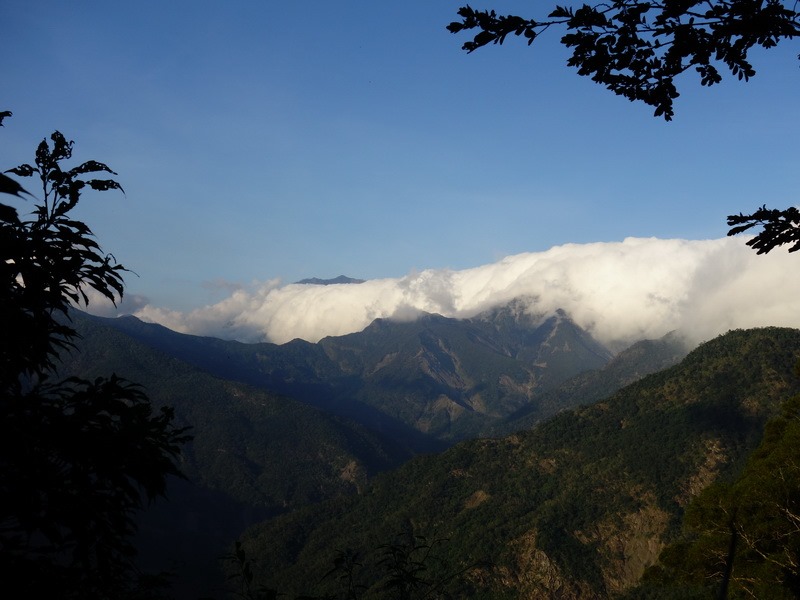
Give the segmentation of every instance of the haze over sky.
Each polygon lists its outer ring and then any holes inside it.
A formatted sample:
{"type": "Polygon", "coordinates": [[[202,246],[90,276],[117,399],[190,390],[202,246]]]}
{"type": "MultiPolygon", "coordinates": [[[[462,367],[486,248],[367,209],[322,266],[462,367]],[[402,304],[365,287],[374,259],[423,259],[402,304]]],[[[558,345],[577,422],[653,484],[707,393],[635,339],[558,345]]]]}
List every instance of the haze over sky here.
{"type": "MultiPolygon", "coordinates": [[[[346,2],[116,2],[7,0],[0,5],[3,97],[0,109],[15,112],[1,131],[0,165],[4,169],[32,160],[36,144],[56,128],[76,142],[76,160],[97,159],[114,168],[127,194],[86,195],[78,214],[91,225],[103,247],[139,275],[127,277],[130,309],[186,330],[218,333],[223,325],[252,322],[260,311],[263,339],[290,340],[299,329],[276,335],[275,311],[264,314],[268,294],[302,278],[346,276],[391,282],[436,281],[445,286],[472,273],[500,272],[492,265],[511,255],[546,256],[551,247],[574,243],[574,256],[561,265],[581,264],[577,256],[620,255],[620,248],[649,247],[650,258],[638,260],[644,272],[657,260],[674,273],[714,271],[705,245],[663,243],[659,240],[712,240],[725,237],[727,214],[752,211],[763,204],[781,209],[797,203],[800,76],[797,41],[752,54],[758,75],[747,84],[727,76],[722,85],[702,89],[693,73],[682,78],[674,122],[653,118],[651,108],[619,98],[565,66],[566,54],[553,30],[530,48],[517,39],[467,55],[459,47],[468,38],[444,30],[463,1],[346,2]],[[218,327],[190,325],[193,315],[207,323],[225,314],[218,327]],[[627,238],[661,238],[647,243],[618,244],[627,238]],[[696,255],[668,254],[678,248],[698,248],[696,255]]],[[[800,264],[800,256],[753,263],[746,252],[731,251],[743,269],[774,269],[771,280],[761,273],[759,293],[779,287],[800,264]]],[[[550,4],[491,1],[498,12],[542,16],[550,4]]],[[[788,294],[774,314],[775,324],[800,325],[794,300],[788,294]]],[[[407,300],[360,313],[357,322],[398,309],[407,300]]],[[[468,306],[465,287],[450,302],[453,315],[468,306]]],[[[681,302],[686,289],[643,291],[681,302]]],[[[349,322],[332,303],[326,323],[349,322]]],[[[621,281],[639,271],[621,272],[624,262],[611,269],[621,281]]],[[[302,319],[312,323],[315,302],[307,305],[302,319]]],[[[356,305],[381,307],[371,295],[356,305]]],[[[330,325],[304,337],[336,333],[330,325]]],[[[434,307],[427,300],[412,308],[434,307]]]]}

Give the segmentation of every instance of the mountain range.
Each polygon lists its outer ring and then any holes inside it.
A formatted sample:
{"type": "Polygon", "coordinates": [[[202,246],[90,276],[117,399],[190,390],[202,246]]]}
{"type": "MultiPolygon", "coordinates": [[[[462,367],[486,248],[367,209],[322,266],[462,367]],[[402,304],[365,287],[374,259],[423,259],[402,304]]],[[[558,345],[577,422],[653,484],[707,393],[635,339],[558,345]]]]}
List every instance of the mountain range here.
{"type": "Polygon", "coordinates": [[[427,313],[412,321],[375,320],[362,332],[336,337],[327,337],[314,344],[299,339],[285,344],[247,344],[182,334],[129,317],[99,321],[156,350],[164,352],[210,374],[285,395],[337,415],[347,417],[404,442],[412,452],[434,450],[446,444],[483,434],[521,409],[544,418],[563,407],[555,405],[550,412],[536,409],[538,397],[581,372],[600,368],[612,359],[612,354],[561,311],[551,316],[532,316],[522,311],[522,303],[513,303],[468,319],[455,319],[427,313]]]}
{"type": "Polygon", "coordinates": [[[419,456],[448,456],[445,450],[471,447],[466,440],[526,430],[574,406],[595,402],[646,375],[677,363],[688,351],[678,335],[642,342],[614,356],[564,313],[529,315],[515,302],[469,319],[453,319],[431,314],[412,321],[376,320],[361,333],[325,338],[315,345],[298,339],[284,345],[242,343],[182,334],[130,317],[103,319],[76,312],[72,319],[82,338],[79,351],[63,358],[62,373],[90,378],[112,372],[142,384],[156,405],[173,405],[181,423],[192,426],[195,439],[185,450],[183,467],[189,481],[172,481],[169,502],[159,504],[145,515],[140,528],[144,566],[174,570],[178,596],[196,598],[219,586],[218,558],[244,529],[262,523],[275,523],[312,508],[373,494],[375,477],[383,478],[405,464],[418,464],[419,456]]]}
{"type": "Polygon", "coordinates": [[[797,404],[784,404],[800,391],[800,381],[794,369],[800,355],[800,330],[770,329],[735,331],[700,346],[677,365],[640,379],[598,402],[562,412],[534,427],[504,437],[467,440],[437,455],[416,457],[396,470],[378,476],[364,494],[340,498],[256,525],[242,537],[245,555],[258,557],[257,577],[272,588],[288,594],[310,593],[318,597],[342,592],[344,581],[363,598],[392,597],[389,591],[400,582],[437,598],[719,598],[726,561],[734,565],[731,588],[750,598],[744,591],[752,588],[771,590],[768,597],[794,597],[798,535],[796,521],[800,488],[796,482],[798,428],[785,429],[797,420],[797,404]],[[646,570],[681,537],[683,515],[711,485],[734,481],[754,456],[759,463],[758,477],[749,476],[749,511],[758,511],[763,520],[748,523],[749,513],[738,517],[736,492],[713,494],[692,513],[705,538],[688,537],[688,542],[670,551],[666,564],[679,565],[646,594],[637,589],[646,570]],[[761,442],[766,422],[784,413],[782,428],[792,435],[781,446],[775,426],[764,442],[783,453],[766,461],[763,454],[753,454],[761,442]],[[773,537],[775,527],[769,524],[782,520],[781,539],[773,537]],[[693,560],[680,562],[681,553],[691,548],[693,560]],[[755,494],[761,489],[774,490],[767,496],[755,494]],[[767,570],[777,558],[783,566],[767,570]],[[739,551],[730,539],[739,539],[739,551]]]}

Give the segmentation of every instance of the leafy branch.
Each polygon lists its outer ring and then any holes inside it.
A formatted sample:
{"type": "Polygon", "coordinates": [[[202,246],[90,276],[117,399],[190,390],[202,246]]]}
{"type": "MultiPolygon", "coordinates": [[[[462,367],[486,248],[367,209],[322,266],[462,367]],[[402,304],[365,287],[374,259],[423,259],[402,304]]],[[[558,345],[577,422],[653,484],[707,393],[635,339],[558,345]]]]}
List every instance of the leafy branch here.
{"type": "Polygon", "coordinates": [[[674,115],[673,101],[679,96],[674,79],[691,68],[699,74],[701,85],[710,86],[721,82],[722,77],[716,63],[721,63],[740,80],[747,80],[757,73],[747,57],[753,47],[773,48],[782,40],[800,35],[800,14],[795,3],[790,6],[786,0],[666,0],[662,1],[616,0],[610,3],[584,4],[577,9],[569,6],[556,6],[545,20],[528,19],[512,15],[499,15],[493,10],[477,10],[465,5],[457,11],[462,20],[450,23],[446,28],[453,33],[479,29],[472,39],[461,46],[469,53],[489,44],[502,44],[509,35],[526,38],[529,46],[550,27],[562,27],[567,30],[560,40],[562,44],[574,51],[566,63],[615,93],[633,101],[641,101],[655,108],[654,114],[670,121],[674,115]]]}
{"type": "MultiPolygon", "coordinates": [[[[0,235],[3,260],[0,266],[0,276],[6,292],[0,302],[0,319],[7,334],[0,344],[0,356],[4,373],[21,372],[29,375],[40,370],[51,371],[58,351],[72,347],[75,333],[67,324],[69,307],[74,304],[89,304],[87,291],[91,289],[114,302],[123,295],[123,274],[127,270],[115,261],[113,255],[104,253],[86,224],[70,217],[69,213],[78,204],[82,191],[87,187],[96,191],[123,190],[114,179],[84,177],[98,173],[116,174],[105,164],[91,160],[67,170],[62,169],[61,162],[71,159],[73,146],[59,131],[50,136],[52,147],[45,139],[40,143],[35,153],[35,166],[24,164],[6,171],[19,177],[39,177],[43,199],[36,204],[30,219],[21,219],[13,207],[0,203],[0,235]],[[13,344],[26,338],[28,347],[23,353],[13,344]]],[[[18,196],[23,189],[18,183],[16,188],[1,190],[18,196]]]]}
{"type": "Polygon", "coordinates": [[[765,254],[779,246],[789,244],[789,252],[800,250],[800,210],[794,207],[783,210],[770,209],[763,206],[749,216],[741,214],[728,216],[727,222],[730,229],[728,233],[729,236],[743,233],[757,226],[763,227],[762,231],[745,243],[756,250],[758,254],[765,254]]]}

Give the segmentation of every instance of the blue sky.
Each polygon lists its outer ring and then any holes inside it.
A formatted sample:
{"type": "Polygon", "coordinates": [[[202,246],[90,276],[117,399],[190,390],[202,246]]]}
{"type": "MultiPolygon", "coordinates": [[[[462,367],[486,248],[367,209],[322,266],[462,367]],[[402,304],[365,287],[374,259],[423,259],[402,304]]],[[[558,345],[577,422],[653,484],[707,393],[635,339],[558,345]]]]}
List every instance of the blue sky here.
{"type": "MultiPolygon", "coordinates": [[[[620,99],[565,66],[566,55],[553,31],[530,48],[513,40],[469,55],[459,49],[466,38],[445,31],[462,2],[409,0],[402,2],[112,2],[7,0],[0,5],[3,105],[15,113],[1,132],[0,161],[4,169],[31,160],[36,143],[56,128],[76,142],[76,158],[102,160],[117,171],[127,194],[86,196],[79,215],[91,225],[103,246],[137,274],[128,278],[128,291],[166,309],[187,310],[224,299],[235,285],[279,279],[286,283],[309,277],[397,278],[426,269],[462,270],[495,262],[510,254],[540,252],[565,243],[618,242],[629,236],[699,240],[725,236],[725,215],[766,205],[782,208],[796,203],[800,130],[798,42],[753,55],[758,75],[746,85],[730,78],[715,88],[701,88],[693,74],[684,77],[673,123],[654,118],[650,108],[620,99]]],[[[534,17],[538,2],[497,2],[486,5],[534,17]]]]}

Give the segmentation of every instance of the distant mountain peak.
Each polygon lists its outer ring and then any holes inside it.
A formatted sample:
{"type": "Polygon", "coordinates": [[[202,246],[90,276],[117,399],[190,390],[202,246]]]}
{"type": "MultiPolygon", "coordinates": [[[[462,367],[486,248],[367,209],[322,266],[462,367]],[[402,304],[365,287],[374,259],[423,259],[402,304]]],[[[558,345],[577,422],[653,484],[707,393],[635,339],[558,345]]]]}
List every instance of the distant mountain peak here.
{"type": "Polygon", "coordinates": [[[321,279],[316,277],[303,279],[294,283],[296,284],[313,285],[323,285],[346,284],[357,284],[364,283],[365,280],[348,277],[343,275],[330,279],[321,279]]]}

